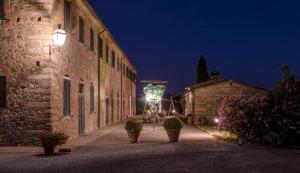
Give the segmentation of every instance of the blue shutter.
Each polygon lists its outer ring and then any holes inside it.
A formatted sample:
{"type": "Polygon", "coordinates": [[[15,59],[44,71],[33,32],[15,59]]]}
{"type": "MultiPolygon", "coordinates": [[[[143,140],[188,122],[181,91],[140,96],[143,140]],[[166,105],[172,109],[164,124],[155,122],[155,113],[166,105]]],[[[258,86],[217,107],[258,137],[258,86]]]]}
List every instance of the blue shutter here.
{"type": "Polygon", "coordinates": [[[90,87],[90,111],[91,113],[94,112],[95,108],[94,110],[94,87],[92,84],[90,87]]]}
{"type": "Polygon", "coordinates": [[[103,40],[100,36],[99,34],[98,39],[98,57],[101,58],[103,57],[103,40]]]}
{"type": "Polygon", "coordinates": [[[71,31],[71,1],[67,0],[64,0],[64,27],[67,31],[71,31]]]}
{"type": "Polygon", "coordinates": [[[5,17],[4,8],[4,0],[0,0],[0,18],[4,18],[5,17]]]}
{"type": "Polygon", "coordinates": [[[63,115],[65,116],[69,116],[71,114],[70,109],[70,94],[71,94],[70,92],[71,84],[70,80],[66,79],[64,79],[63,90],[63,115]]]}
{"type": "Polygon", "coordinates": [[[79,42],[84,43],[84,22],[82,17],[79,17],[79,42]]]}
{"type": "Polygon", "coordinates": [[[6,77],[4,76],[0,76],[0,108],[6,107],[6,77]]]}
{"type": "Polygon", "coordinates": [[[94,51],[94,32],[92,28],[90,28],[90,50],[93,51],[94,51]]]}

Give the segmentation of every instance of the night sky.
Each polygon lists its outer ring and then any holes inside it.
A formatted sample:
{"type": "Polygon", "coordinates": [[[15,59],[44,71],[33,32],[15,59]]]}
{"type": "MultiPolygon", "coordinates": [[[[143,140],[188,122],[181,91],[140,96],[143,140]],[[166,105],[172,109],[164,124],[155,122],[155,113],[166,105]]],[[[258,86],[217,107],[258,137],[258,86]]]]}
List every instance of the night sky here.
{"type": "Polygon", "coordinates": [[[271,88],[280,80],[279,68],[285,64],[290,65],[292,72],[299,76],[300,72],[300,0],[294,0],[195,0],[89,0],[91,4],[97,13],[104,22],[120,45],[138,69],[138,83],[142,80],[157,79],[169,81],[168,92],[173,93],[183,91],[186,86],[195,83],[196,77],[196,66],[199,58],[202,54],[207,60],[209,71],[219,70],[223,78],[235,80],[260,87],[271,88]]]}

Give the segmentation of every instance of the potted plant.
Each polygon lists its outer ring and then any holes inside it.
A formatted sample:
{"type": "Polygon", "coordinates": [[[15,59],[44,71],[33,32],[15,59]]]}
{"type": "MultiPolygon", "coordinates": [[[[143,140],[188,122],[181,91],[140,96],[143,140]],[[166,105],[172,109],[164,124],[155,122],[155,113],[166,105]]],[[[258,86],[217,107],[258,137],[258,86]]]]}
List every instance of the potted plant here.
{"type": "Polygon", "coordinates": [[[163,125],[167,133],[169,138],[169,142],[178,142],[179,137],[181,129],[182,129],[183,125],[182,121],[179,118],[175,117],[173,118],[169,118],[165,120],[163,125]]]}
{"type": "Polygon", "coordinates": [[[125,128],[127,131],[127,132],[129,139],[130,143],[137,143],[138,141],[139,136],[141,131],[143,127],[143,123],[135,120],[128,120],[126,123],[125,128]]]}
{"type": "Polygon", "coordinates": [[[193,124],[193,115],[192,114],[188,114],[187,117],[187,121],[188,125],[192,126],[193,124]]]}
{"type": "Polygon", "coordinates": [[[44,151],[45,154],[48,155],[52,155],[54,152],[56,147],[58,146],[66,143],[68,137],[63,133],[55,132],[43,132],[38,134],[37,135],[37,136],[41,141],[44,151]]]}

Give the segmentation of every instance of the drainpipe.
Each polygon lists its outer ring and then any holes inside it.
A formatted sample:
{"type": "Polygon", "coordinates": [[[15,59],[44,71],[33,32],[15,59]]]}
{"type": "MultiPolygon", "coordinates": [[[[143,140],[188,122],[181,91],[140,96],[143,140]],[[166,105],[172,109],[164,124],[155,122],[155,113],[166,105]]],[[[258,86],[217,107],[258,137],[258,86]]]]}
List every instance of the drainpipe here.
{"type": "Polygon", "coordinates": [[[123,120],[123,69],[124,71],[123,66],[123,58],[121,58],[121,97],[120,95],[121,102],[120,100],[121,104],[121,114],[120,117],[121,115],[121,120],[123,120]]]}

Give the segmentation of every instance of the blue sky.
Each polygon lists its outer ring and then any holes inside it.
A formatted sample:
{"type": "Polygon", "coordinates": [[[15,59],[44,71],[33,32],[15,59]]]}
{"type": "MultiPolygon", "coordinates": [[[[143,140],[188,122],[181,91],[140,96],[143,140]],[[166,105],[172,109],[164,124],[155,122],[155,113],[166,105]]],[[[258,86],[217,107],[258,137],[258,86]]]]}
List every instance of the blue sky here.
{"type": "Polygon", "coordinates": [[[185,86],[195,83],[196,75],[196,66],[199,58],[202,54],[207,60],[209,71],[219,70],[223,78],[235,80],[257,86],[271,88],[280,80],[279,68],[285,64],[290,65],[292,72],[299,76],[300,72],[300,1],[294,0],[213,0],[171,0],[90,0],[91,5],[110,30],[123,49],[129,56],[139,71],[138,80],[160,79],[169,81],[168,92],[178,92],[183,91],[185,86]]]}

